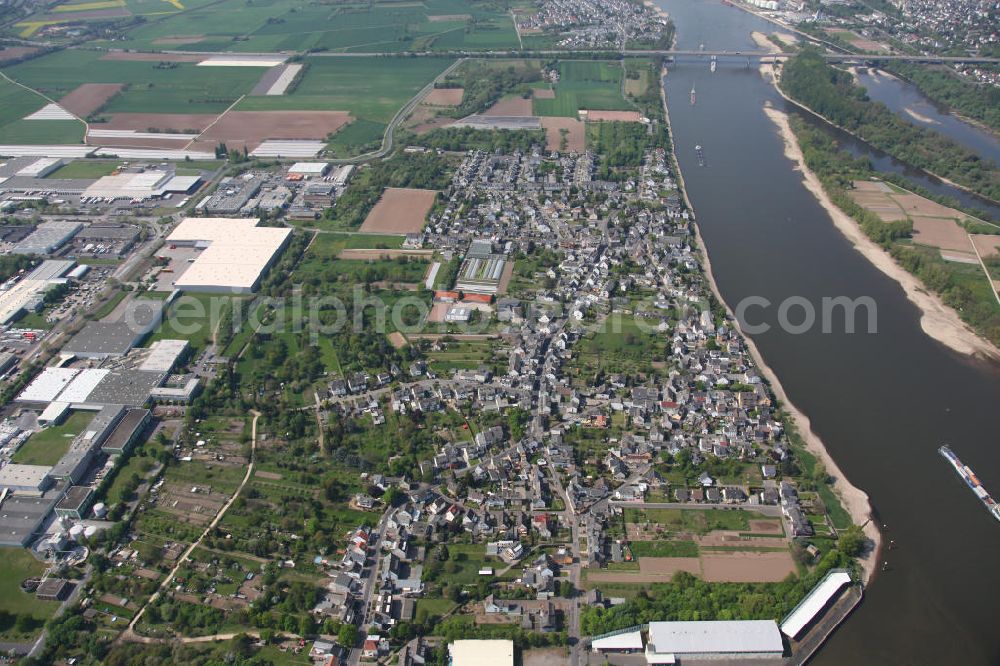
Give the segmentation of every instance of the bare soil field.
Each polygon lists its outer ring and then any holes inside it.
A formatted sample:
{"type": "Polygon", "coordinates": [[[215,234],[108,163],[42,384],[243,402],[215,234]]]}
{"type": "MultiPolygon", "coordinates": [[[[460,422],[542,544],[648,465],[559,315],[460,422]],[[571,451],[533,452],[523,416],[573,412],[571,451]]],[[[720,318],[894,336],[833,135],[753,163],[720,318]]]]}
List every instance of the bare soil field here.
{"type": "Polygon", "coordinates": [[[433,323],[443,323],[447,312],[452,303],[437,302],[432,305],[432,307],[427,317],[427,321],[433,323]]]}
{"type": "Polygon", "coordinates": [[[181,45],[197,43],[206,40],[206,35],[175,35],[173,36],[167,36],[153,40],[152,44],[157,45],[181,45]]]}
{"type": "Polygon", "coordinates": [[[506,263],[500,279],[497,294],[502,295],[506,294],[513,275],[514,267],[514,261],[508,261],[506,263]]]}
{"type": "Polygon", "coordinates": [[[390,234],[417,233],[423,228],[427,214],[433,205],[438,192],[434,190],[425,190],[409,188],[386,188],[378,202],[371,210],[360,228],[362,233],[386,233],[390,234]]]}
{"type": "Polygon", "coordinates": [[[544,88],[536,88],[532,89],[533,98],[538,99],[553,99],[556,97],[556,93],[554,89],[550,87],[544,88]]]}
{"type": "Polygon", "coordinates": [[[196,54],[178,54],[156,53],[113,51],[106,54],[100,60],[123,61],[158,62],[192,62],[196,63],[205,60],[207,56],[196,54]]]}
{"type": "Polygon", "coordinates": [[[226,113],[199,137],[198,142],[215,145],[222,141],[232,144],[241,142],[253,147],[268,139],[280,139],[284,140],[305,139],[323,140],[351,121],[350,113],[339,111],[231,111],[226,113]]]}
{"type": "Polygon", "coordinates": [[[972,248],[965,230],[953,220],[934,217],[912,215],[911,218],[913,222],[913,241],[923,245],[927,245],[941,249],[963,252],[972,252],[972,248]]]}
{"type": "Polygon", "coordinates": [[[716,531],[697,538],[698,545],[702,547],[732,547],[783,548],[787,546],[779,527],[775,537],[752,537],[748,539],[741,536],[739,532],[716,531]]]}
{"type": "Polygon", "coordinates": [[[451,127],[455,123],[454,119],[443,117],[438,117],[413,126],[412,129],[417,135],[423,135],[435,129],[451,127]]]}
{"type": "Polygon", "coordinates": [[[84,118],[101,108],[105,104],[122,89],[123,84],[116,84],[86,83],[80,85],[62,98],[59,102],[61,106],[76,115],[84,118]]]}
{"type": "Polygon", "coordinates": [[[389,334],[388,339],[391,345],[396,349],[400,349],[406,346],[408,343],[404,335],[397,331],[389,334]]]}
{"type": "Polygon", "coordinates": [[[344,249],[337,255],[337,259],[367,260],[392,259],[403,256],[410,257],[426,258],[429,259],[433,254],[434,250],[415,250],[393,249],[344,249]]]}
{"type": "Polygon", "coordinates": [[[966,216],[960,212],[915,194],[893,194],[892,197],[908,214],[926,216],[956,218],[965,218],[966,216]]]}
{"type": "Polygon", "coordinates": [[[424,98],[423,103],[427,105],[436,106],[456,106],[461,104],[464,94],[464,88],[435,88],[424,98]]]}
{"type": "Polygon", "coordinates": [[[91,129],[132,130],[145,132],[154,129],[162,131],[192,132],[200,132],[215,120],[217,116],[210,114],[164,114],[142,113],[117,113],[110,116],[109,122],[93,124],[91,129]]]}
{"type": "Polygon", "coordinates": [[[559,647],[552,648],[539,648],[522,651],[522,666],[561,666],[565,664],[569,661],[566,649],[559,647]]]}
{"type": "Polygon", "coordinates": [[[897,221],[906,219],[906,214],[898,204],[886,193],[875,191],[863,191],[855,190],[848,193],[853,201],[864,208],[876,214],[883,222],[897,221]]]}
{"type": "Polygon", "coordinates": [[[749,520],[749,531],[758,534],[783,534],[783,530],[780,521],[776,520],[749,520]]]}
{"type": "Polygon", "coordinates": [[[484,112],[483,115],[492,116],[505,116],[524,117],[533,116],[532,100],[518,96],[514,96],[500,100],[484,112]]]}
{"type": "Polygon", "coordinates": [[[639,122],[642,116],[638,111],[619,111],[597,110],[587,110],[585,116],[588,121],[595,122],[611,121],[630,122],[639,122]]]}
{"type": "Polygon", "coordinates": [[[983,235],[978,234],[970,236],[978,252],[984,259],[992,255],[1000,253],[1000,236],[992,235],[983,235]]]}
{"type": "Polygon", "coordinates": [[[0,64],[2,64],[29,55],[38,51],[38,49],[33,47],[13,46],[7,46],[9,47],[0,48],[0,64]]]}
{"type": "Polygon", "coordinates": [[[541,123],[546,132],[547,151],[567,151],[579,153],[585,151],[586,139],[585,123],[577,119],[562,117],[541,117],[541,123]],[[560,130],[566,130],[565,134],[566,142],[565,148],[562,147],[564,133],[560,130]]]}
{"type": "Polygon", "coordinates": [[[709,582],[779,582],[796,571],[790,552],[789,551],[753,552],[742,551],[701,553],[702,578],[709,582]]]}

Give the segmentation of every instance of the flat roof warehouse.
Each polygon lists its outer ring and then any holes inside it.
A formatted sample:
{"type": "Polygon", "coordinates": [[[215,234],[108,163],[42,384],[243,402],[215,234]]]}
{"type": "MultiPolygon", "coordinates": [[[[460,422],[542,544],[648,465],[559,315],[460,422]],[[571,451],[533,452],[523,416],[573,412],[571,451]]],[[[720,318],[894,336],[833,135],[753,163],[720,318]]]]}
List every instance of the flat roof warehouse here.
{"type": "Polygon", "coordinates": [[[174,287],[179,290],[233,293],[249,293],[255,290],[265,272],[289,241],[292,231],[286,228],[260,227],[258,219],[231,218],[185,218],[166,239],[171,244],[205,248],[194,260],[188,269],[174,281],[174,287]]]}

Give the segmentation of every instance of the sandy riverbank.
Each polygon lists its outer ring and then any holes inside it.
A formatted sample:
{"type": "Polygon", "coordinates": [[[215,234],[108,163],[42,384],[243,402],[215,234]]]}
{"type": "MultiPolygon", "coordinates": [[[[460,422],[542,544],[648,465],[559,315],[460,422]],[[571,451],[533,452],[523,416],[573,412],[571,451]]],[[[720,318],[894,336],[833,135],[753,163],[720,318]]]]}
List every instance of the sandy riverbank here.
{"type": "MultiPolygon", "coordinates": [[[[764,109],[766,115],[774,122],[783,141],[786,156],[794,162],[803,175],[804,184],[829,214],[835,225],[857,250],[877,268],[902,286],[907,297],[921,312],[921,329],[929,336],[959,353],[1000,361],[1000,350],[980,336],[965,323],[953,309],[943,303],[939,297],[928,290],[917,277],[903,268],[881,247],[869,239],[856,221],[837,207],[828,197],[817,176],[806,167],[803,155],[789,123],[787,114],[768,105],[764,109]]],[[[773,67],[762,63],[760,69],[762,76],[774,83],[775,79],[773,67]]],[[[776,84],[775,89],[786,99],[784,94],[776,84]]]]}
{"type": "MultiPolygon", "coordinates": [[[[841,471],[821,440],[812,430],[810,420],[788,397],[776,374],[765,361],[753,339],[743,334],[754,362],[768,381],[775,395],[782,404],[784,410],[793,421],[802,437],[808,450],[821,461],[833,481],[832,487],[855,524],[862,525],[866,535],[874,544],[860,560],[866,585],[873,577],[881,548],[882,536],[872,517],[871,505],[867,493],[851,484],[841,471]]],[[[705,273],[712,291],[718,301],[724,305],[731,319],[736,323],[736,318],[718,289],[707,248],[696,222],[694,230],[705,273]]],[[[681,193],[688,208],[695,211],[688,197],[681,169],[677,161],[673,143],[673,131],[670,126],[669,111],[666,101],[665,87],[661,86],[661,96],[663,100],[666,123],[671,142],[671,154],[681,193]]],[[[663,69],[660,77],[666,76],[667,70],[663,69]]]]}

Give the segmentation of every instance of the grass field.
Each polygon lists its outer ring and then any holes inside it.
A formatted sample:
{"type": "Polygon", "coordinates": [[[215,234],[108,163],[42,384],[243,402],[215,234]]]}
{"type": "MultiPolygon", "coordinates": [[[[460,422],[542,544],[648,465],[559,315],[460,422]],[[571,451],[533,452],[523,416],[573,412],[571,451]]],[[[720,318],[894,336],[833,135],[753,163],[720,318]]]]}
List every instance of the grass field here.
{"type": "Polygon", "coordinates": [[[192,348],[192,355],[197,356],[211,341],[215,327],[221,319],[221,315],[237,301],[239,297],[202,293],[185,293],[170,305],[162,323],[150,336],[145,343],[147,347],[160,339],[181,339],[188,340],[192,348]]]}
{"type": "Polygon", "coordinates": [[[74,179],[95,179],[109,175],[121,165],[121,160],[103,160],[83,159],[74,161],[61,167],[47,176],[47,178],[74,179]]]}
{"type": "Polygon", "coordinates": [[[149,62],[100,60],[102,52],[73,50],[56,52],[9,68],[6,73],[12,78],[55,99],[62,97],[82,83],[124,83],[127,87],[110,101],[102,113],[131,112],[156,113],[218,113],[229,107],[240,95],[248,93],[260,78],[261,68],[233,67],[226,68],[198,67],[193,63],[175,63],[171,68],[160,68],[157,62],[149,62]]]}
{"type": "Polygon", "coordinates": [[[93,418],[94,413],[83,411],[73,411],[61,425],[49,427],[34,434],[19,448],[12,458],[12,462],[19,464],[42,465],[54,465],[66,453],[73,438],[85,429],[93,418]]]}
{"type": "MultiPolygon", "coordinates": [[[[267,2],[246,2],[242,0],[223,0],[205,7],[190,9],[193,5],[207,5],[209,0],[126,0],[130,12],[147,15],[148,21],[129,30],[127,43],[130,48],[162,47],[164,39],[187,36],[198,39],[189,48],[206,51],[276,51],[317,49],[339,51],[391,51],[463,48],[518,48],[518,39],[506,6],[484,0],[426,0],[422,2],[349,3],[337,4],[308,3],[303,0],[271,0],[267,2]],[[191,10],[177,13],[177,5],[191,10]]],[[[513,4],[528,5],[522,0],[513,4]]]]}
{"type": "Polygon", "coordinates": [[[600,61],[565,61],[559,63],[560,81],[555,87],[556,95],[554,99],[534,99],[533,104],[534,114],[544,116],[554,116],[577,117],[579,109],[612,110],[633,110],[633,106],[623,98],[621,89],[623,72],[619,64],[600,61]]]}
{"type": "Polygon", "coordinates": [[[258,96],[245,99],[238,106],[238,110],[347,110],[355,118],[377,123],[388,123],[399,109],[423,87],[453,62],[445,58],[330,58],[315,56],[304,59],[308,67],[299,84],[290,95],[276,96],[258,96]]]}
{"type": "Polygon", "coordinates": [[[634,556],[638,558],[645,557],[698,557],[699,553],[698,545],[694,541],[680,540],[663,540],[659,541],[630,541],[630,548],[634,556]]]}
{"type": "MultiPolygon", "coordinates": [[[[0,566],[0,610],[34,617],[39,624],[53,615],[60,606],[60,602],[49,602],[37,600],[34,595],[23,592],[19,586],[25,578],[40,576],[45,570],[45,566],[34,559],[27,550],[18,548],[3,548],[0,566]]],[[[7,640],[14,640],[26,638],[11,629],[0,634],[0,638],[7,640]]]]}
{"type": "Polygon", "coordinates": [[[23,118],[43,107],[47,102],[44,98],[6,80],[0,79],[0,143],[37,143],[41,144],[64,143],[80,143],[83,138],[84,124],[74,120],[23,120],[23,118]]]}

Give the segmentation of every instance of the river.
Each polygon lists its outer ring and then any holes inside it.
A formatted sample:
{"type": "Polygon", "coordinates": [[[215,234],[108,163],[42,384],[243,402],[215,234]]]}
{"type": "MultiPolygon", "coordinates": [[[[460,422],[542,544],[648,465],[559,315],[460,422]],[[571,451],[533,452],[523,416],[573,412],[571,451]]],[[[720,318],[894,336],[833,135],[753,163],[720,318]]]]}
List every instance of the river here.
{"type": "MultiPolygon", "coordinates": [[[[771,324],[771,331],[753,336],[767,362],[779,376],[791,400],[811,418],[812,425],[850,481],[870,494],[872,503],[896,548],[883,553],[890,565],[866,591],[865,601],[824,647],[813,663],[826,665],[863,664],[995,664],[1000,662],[1000,632],[995,630],[997,602],[992,592],[1000,589],[1000,527],[936,451],[946,441],[977,472],[987,487],[1000,494],[1000,450],[995,439],[1000,429],[1000,369],[954,353],[921,332],[918,313],[898,284],[877,270],[848,243],[809,192],[785,155],[774,125],[761,110],[766,101],[782,109],[786,104],[746,61],[722,61],[714,75],[705,60],[688,59],[672,64],[665,82],[679,161],[722,295],[733,308],[745,297],[765,296],[774,306],[752,310],[751,322],[771,324]],[[798,336],[779,329],[777,304],[793,295],[805,298],[819,310],[822,297],[871,297],[877,304],[877,334],[857,333],[823,333],[818,326],[798,336]],[[694,145],[702,145],[706,165],[700,168],[694,145]],[[695,106],[689,100],[692,86],[698,92],[695,106]]],[[[679,49],[753,49],[750,31],[773,32],[775,26],[717,0],[657,0],[677,25],[679,49]]]]}

